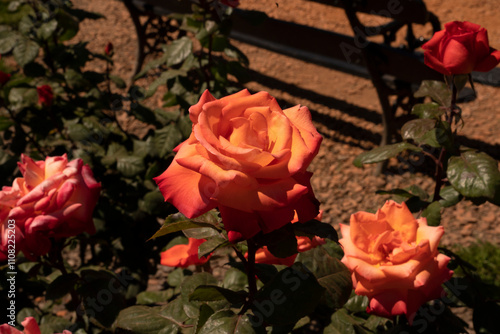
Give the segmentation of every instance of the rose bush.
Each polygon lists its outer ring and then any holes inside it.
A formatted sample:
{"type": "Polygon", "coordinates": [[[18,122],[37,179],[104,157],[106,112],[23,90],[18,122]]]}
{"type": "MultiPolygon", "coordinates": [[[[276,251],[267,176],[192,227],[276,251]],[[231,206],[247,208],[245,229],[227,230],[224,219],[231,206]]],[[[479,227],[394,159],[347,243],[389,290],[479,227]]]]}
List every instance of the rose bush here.
{"type": "Polygon", "coordinates": [[[427,42],[422,47],[424,50],[424,58],[425,64],[444,75],[465,74],[475,71],[487,72],[496,66],[500,61],[500,51],[494,49],[489,46],[487,30],[476,24],[466,21],[462,22],[456,21],[445,23],[445,29],[438,32],[427,42]]]}
{"type": "Polygon", "coordinates": [[[9,220],[14,220],[16,227],[16,251],[22,251],[26,257],[33,259],[48,252],[51,245],[49,238],[63,238],[77,235],[83,232],[96,233],[92,217],[92,213],[98,199],[101,187],[96,181],[89,166],[84,164],[82,160],[78,159],[68,162],[66,155],[55,157],[48,157],[43,161],[35,161],[22,154],[19,168],[23,176],[15,179],[11,187],[4,186],[0,194],[0,211],[2,222],[0,253],[0,260],[4,261],[7,257],[8,235],[7,225],[9,220]]]}
{"type": "Polygon", "coordinates": [[[166,171],[155,179],[165,199],[175,205],[177,209],[187,217],[194,218],[218,206],[230,242],[251,238],[259,232],[268,233],[289,223],[297,213],[299,221],[307,221],[317,216],[319,204],[312,191],[310,181],[311,174],[305,170],[318,151],[322,139],[312,123],[310,113],[307,107],[296,106],[285,110],[281,109],[275,99],[265,92],[251,94],[245,90],[217,100],[208,91],[204,92],[198,103],[189,109],[190,117],[193,124],[191,136],[176,148],[176,157],[166,171]]]}
{"type": "MultiPolygon", "coordinates": [[[[0,334],[39,334],[42,332],[41,331],[38,324],[35,319],[36,318],[31,317],[27,317],[20,323],[23,325],[24,329],[25,330],[21,331],[7,324],[4,324],[0,325],[0,334]]],[[[65,330],[61,333],[64,334],[72,334],[69,330],[65,330]]]]}
{"type": "Polygon", "coordinates": [[[200,245],[207,241],[206,239],[201,239],[189,238],[188,244],[184,244],[176,245],[172,247],[161,253],[161,264],[167,266],[174,267],[178,267],[185,268],[191,265],[202,265],[206,263],[210,258],[213,254],[209,254],[208,256],[199,258],[198,249],[200,245]]]}
{"type": "Polygon", "coordinates": [[[398,204],[393,201],[387,201],[383,207],[375,214],[364,212],[359,212],[351,216],[350,226],[340,224],[343,239],[339,240],[344,249],[344,256],[342,262],[350,269],[356,294],[368,296],[370,300],[367,312],[390,318],[396,315],[406,314],[410,324],[416,312],[423,303],[440,297],[443,291],[441,284],[451,278],[453,272],[446,268],[450,258],[438,252],[437,248],[444,231],[443,227],[434,227],[428,226],[425,218],[415,219],[405,204],[398,204]]]}

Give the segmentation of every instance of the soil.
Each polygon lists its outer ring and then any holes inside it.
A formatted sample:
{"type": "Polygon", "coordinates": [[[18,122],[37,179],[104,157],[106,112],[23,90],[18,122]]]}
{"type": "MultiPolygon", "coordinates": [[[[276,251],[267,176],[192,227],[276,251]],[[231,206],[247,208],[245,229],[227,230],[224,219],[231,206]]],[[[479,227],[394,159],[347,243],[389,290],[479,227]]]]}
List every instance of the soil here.
{"type": "MultiPolygon", "coordinates": [[[[375,212],[389,197],[375,194],[377,190],[407,187],[415,183],[432,194],[434,182],[425,170],[433,170],[433,162],[429,159],[414,157],[410,164],[394,159],[387,170],[381,175],[374,175],[374,165],[359,169],[352,164],[353,159],[359,154],[378,145],[381,137],[381,111],[376,92],[371,81],[301,61],[248,45],[233,41],[250,59],[250,69],[260,74],[246,85],[252,91],[265,90],[277,98],[283,109],[298,104],[305,105],[311,110],[315,124],[324,138],[320,151],[309,168],[313,173],[312,185],[324,211],[323,220],[338,229],[339,223],[348,223],[351,214],[359,210],[375,212]]],[[[76,7],[104,14],[106,19],[84,22],[77,38],[89,42],[89,49],[102,53],[106,44],[111,41],[115,51],[113,72],[123,78],[130,78],[135,64],[137,39],[130,16],[120,1],[85,0],[73,0],[76,7]]],[[[498,131],[500,124],[500,88],[476,84],[477,98],[470,102],[460,104],[466,126],[458,132],[464,145],[482,149],[500,161],[500,138],[498,131]]],[[[465,244],[480,240],[500,245],[500,208],[487,203],[477,207],[468,202],[462,202],[454,207],[442,210],[442,223],[446,232],[442,240],[442,245],[465,244]]],[[[241,8],[265,11],[269,16],[351,35],[352,31],[342,10],[307,0],[241,0],[241,8]]],[[[428,9],[437,15],[442,23],[456,20],[476,22],[488,30],[491,45],[500,49],[500,24],[497,0],[468,1],[425,0],[428,9]]],[[[417,33],[427,38],[432,35],[431,26],[425,26],[417,29],[417,33]]],[[[383,18],[365,15],[361,19],[372,24],[381,23],[383,18]]],[[[94,63],[94,67],[103,71],[105,63],[94,63]]],[[[153,104],[161,108],[161,101],[159,97],[153,104]]]]}

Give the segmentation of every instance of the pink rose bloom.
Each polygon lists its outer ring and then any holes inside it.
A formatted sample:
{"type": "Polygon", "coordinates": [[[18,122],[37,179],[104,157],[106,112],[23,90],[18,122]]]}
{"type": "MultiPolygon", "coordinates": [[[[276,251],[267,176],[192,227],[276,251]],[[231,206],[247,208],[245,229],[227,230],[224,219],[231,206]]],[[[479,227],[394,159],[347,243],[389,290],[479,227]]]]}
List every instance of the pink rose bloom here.
{"type": "Polygon", "coordinates": [[[421,47],[424,49],[424,61],[426,65],[439,72],[445,75],[462,74],[467,74],[473,71],[487,72],[494,68],[500,61],[500,51],[494,49],[489,46],[487,30],[476,24],[465,21],[463,22],[455,21],[444,24],[446,29],[436,32],[432,38],[421,47]]]}
{"type": "Polygon", "coordinates": [[[189,238],[188,244],[184,244],[176,245],[172,247],[161,253],[161,264],[167,266],[174,267],[178,267],[185,268],[191,265],[202,265],[206,263],[210,258],[213,254],[209,254],[208,256],[199,258],[199,254],[198,249],[200,245],[207,241],[206,239],[201,239],[189,238]]]}
{"type": "MultiPolygon", "coordinates": [[[[18,330],[14,327],[11,326],[7,324],[4,324],[0,325],[0,334],[41,334],[40,328],[39,327],[34,317],[26,317],[21,323],[24,327],[23,331],[18,330]]],[[[69,330],[64,330],[62,334],[72,334],[69,330]]]]}
{"type": "Polygon", "coordinates": [[[97,183],[89,166],[84,164],[82,160],[78,159],[68,162],[66,155],[55,157],[48,157],[43,161],[35,161],[24,155],[20,156],[22,162],[18,164],[23,177],[15,179],[12,187],[4,187],[0,193],[0,211],[2,222],[0,253],[0,260],[6,261],[8,245],[8,220],[15,221],[16,235],[16,251],[23,251],[26,257],[33,259],[48,252],[51,246],[49,238],[62,238],[74,236],[84,232],[95,233],[92,214],[100,193],[101,185],[97,183]]]}
{"type": "Polygon", "coordinates": [[[296,213],[302,222],[317,217],[319,204],[315,197],[310,184],[311,173],[305,171],[317,153],[322,139],[311,121],[311,115],[307,107],[297,106],[282,110],[275,99],[266,92],[250,94],[247,89],[220,99],[215,99],[208,91],[204,92],[198,103],[189,109],[189,115],[193,124],[191,136],[177,147],[175,159],[164,173],[154,179],[158,185],[165,199],[175,205],[178,210],[189,218],[194,218],[214,208],[219,208],[229,241],[234,242],[248,239],[260,232],[268,233],[289,223],[296,213]]]}
{"type": "Polygon", "coordinates": [[[398,204],[393,201],[387,201],[383,207],[375,214],[364,212],[359,212],[351,215],[350,226],[341,224],[341,232],[343,237],[340,241],[344,249],[344,256],[342,261],[352,273],[353,286],[357,295],[365,295],[371,300],[366,312],[390,318],[397,315],[405,314],[411,323],[418,309],[426,302],[441,297],[443,291],[441,284],[450,279],[453,273],[447,266],[450,258],[438,252],[438,244],[444,232],[443,226],[434,227],[428,226],[425,218],[415,219],[405,204],[398,204]]]}

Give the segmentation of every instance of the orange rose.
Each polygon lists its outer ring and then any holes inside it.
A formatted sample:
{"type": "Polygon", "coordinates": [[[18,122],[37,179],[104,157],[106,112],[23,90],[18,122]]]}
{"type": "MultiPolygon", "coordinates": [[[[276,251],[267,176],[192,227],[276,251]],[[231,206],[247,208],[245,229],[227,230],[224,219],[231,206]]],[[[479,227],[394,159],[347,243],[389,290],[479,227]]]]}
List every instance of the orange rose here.
{"type": "MultiPolygon", "coordinates": [[[[41,332],[38,324],[35,319],[36,318],[30,317],[26,317],[21,323],[24,327],[23,331],[18,330],[14,327],[11,326],[7,324],[4,324],[0,325],[0,334],[40,334],[41,332]]],[[[71,334],[71,332],[67,330],[64,330],[62,334],[71,334]]]]}
{"type": "Polygon", "coordinates": [[[467,74],[473,71],[487,72],[494,68],[500,61],[500,51],[494,49],[489,46],[487,30],[476,24],[465,21],[464,22],[454,21],[445,24],[445,29],[435,33],[433,37],[421,47],[424,49],[424,60],[426,65],[445,75],[460,74],[467,74]]]}
{"type": "Polygon", "coordinates": [[[51,246],[50,238],[63,238],[77,235],[84,232],[95,233],[92,215],[93,210],[97,202],[101,187],[95,180],[89,166],[84,164],[82,160],[78,159],[68,162],[66,155],[55,157],[48,157],[43,161],[35,161],[22,154],[19,168],[23,176],[15,179],[12,187],[4,187],[0,193],[1,245],[0,243],[0,261],[6,261],[8,252],[8,238],[13,233],[9,231],[9,222],[15,221],[16,252],[23,251],[26,257],[33,259],[48,252],[51,246]]]}
{"type": "Polygon", "coordinates": [[[208,240],[202,239],[189,238],[189,244],[184,244],[176,245],[172,247],[161,253],[161,264],[167,266],[174,267],[178,267],[185,268],[191,265],[202,265],[206,263],[210,258],[213,254],[209,254],[208,256],[199,258],[198,248],[202,244],[208,240]]]}
{"type": "Polygon", "coordinates": [[[259,232],[268,233],[289,223],[297,212],[300,221],[310,220],[318,214],[318,203],[312,191],[309,180],[311,175],[306,169],[317,152],[322,139],[312,123],[310,112],[306,107],[296,106],[285,110],[281,109],[275,99],[265,92],[251,95],[246,89],[237,93],[217,100],[206,90],[198,103],[189,109],[192,124],[192,135],[176,148],[177,155],[167,170],[155,179],[165,199],[175,205],[186,217],[193,218],[218,206],[231,243],[250,238],[259,232]]]}
{"type": "Polygon", "coordinates": [[[398,204],[393,201],[389,201],[375,214],[361,212],[351,215],[350,226],[340,224],[343,238],[340,240],[345,252],[342,262],[351,270],[353,283],[356,294],[368,296],[371,300],[366,312],[386,317],[405,314],[411,323],[417,311],[424,302],[441,297],[442,289],[441,284],[451,278],[453,272],[446,268],[450,258],[438,252],[437,248],[444,231],[443,227],[432,227],[428,226],[425,218],[415,219],[405,204],[398,204]]]}

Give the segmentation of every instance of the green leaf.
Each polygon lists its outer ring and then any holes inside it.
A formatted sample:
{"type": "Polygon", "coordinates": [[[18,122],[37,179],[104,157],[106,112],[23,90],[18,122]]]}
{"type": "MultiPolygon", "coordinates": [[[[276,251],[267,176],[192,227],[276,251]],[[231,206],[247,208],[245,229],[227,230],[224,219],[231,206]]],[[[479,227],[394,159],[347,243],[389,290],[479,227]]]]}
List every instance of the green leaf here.
{"type": "Polygon", "coordinates": [[[109,146],[106,155],[102,160],[103,164],[108,166],[111,165],[116,162],[117,158],[120,157],[127,157],[128,155],[127,149],[123,146],[115,142],[112,142],[109,146]]]}
{"type": "Polygon", "coordinates": [[[156,190],[149,192],[144,196],[143,200],[139,200],[139,209],[152,215],[156,215],[160,213],[165,205],[164,201],[165,201],[163,196],[159,190],[156,190]]]}
{"type": "Polygon", "coordinates": [[[23,322],[26,317],[34,317],[38,324],[39,323],[39,319],[40,317],[36,310],[32,308],[30,308],[24,307],[26,308],[22,308],[17,314],[17,316],[16,320],[18,324],[21,324],[22,320],[23,322]]]}
{"type": "Polygon", "coordinates": [[[8,29],[1,31],[0,32],[0,54],[5,54],[10,52],[16,45],[19,38],[23,38],[19,35],[19,33],[8,28],[8,29]]]}
{"type": "Polygon", "coordinates": [[[200,315],[196,323],[196,328],[195,333],[199,333],[200,330],[212,314],[214,314],[214,310],[209,306],[207,304],[203,304],[200,308],[200,315]]]}
{"type": "Polygon", "coordinates": [[[185,230],[183,231],[184,235],[189,238],[202,239],[208,239],[219,235],[218,231],[213,229],[214,228],[199,228],[195,229],[191,229],[185,230]]]}
{"type": "Polygon", "coordinates": [[[144,291],[138,294],[136,303],[145,305],[159,303],[163,303],[167,302],[170,298],[172,298],[174,293],[172,289],[168,289],[170,290],[156,291],[144,291]]]}
{"type": "Polygon", "coordinates": [[[117,170],[121,173],[126,177],[133,177],[139,174],[145,170],[144,162],[142,157],[132,156],[128,156],[124,157],[117,157],[117,170]]]}
{"type": "Polygon", "coordinates": [[[208,240],[200,245],[199,248],[198,254],[199,258],[206,256],[213,252],[217,249],[221,247],[226,247],[224,246],[230,245],[230,242],[226,239],[219,235],[211,237],[208,240]]]}
{"type": "Polygon", "coordinates": [[[275,256],[279,258],[285,258],[297,254],[297,240],[292,226],[293,224],[289,223],[281,228],[265,234],[259,234],[255,239],[260,246],[267,246],[269,251],[275,256]]]}
{"type": "Polygon", "coordinates": [[[364,312],[369,304],[369,300],[366,296],[358,295],[353,292],[352,291],[351,296],[344,306],[348,311],[353,313],[364,312]]]}
{"type": "MultiPolygon", "coordinates": [[[[256,275],[258,278],[260,280],[265,284],[272,280],[278,273],[277,269],[274,265],[257,263],[255,265],[255,269],[256,275]]],[[[239,262],[230,261],[228,264],[234,268],[238,269],[239,270],[246,275],[246,269],[243,263],[239,262]]]]}
{"type": "Polygon", "coordinates": [[[256,294],[254,302],[251,307],[253,313],[252,320],[253,324],[262,324],[264,321],[273,325],[280,325],[293,324],[303,317],[313,312],[320,300],[325,290],[318,282],[312,273],[300,263],[295,263],[294,265],[281,271],[256,294]]]}
{"type": "Polygon", "coordinates": [[[51,314],[47,314],[42,317],[39,323],[39,327],[42,334],[62,333],[65,329],[69,328],[72,324],[70,321],[61,317],[55,316],[51,314]]]}
{"type": "Polygon", "coordinates": [[[403,125],[401,131],[402,137],[405,141],[410,139],[420,143],[420,138],[426,133],[435,127],[436,121],[432,119],[416,119],[408,122],[403,125]]]}
{"type": "MultiPolygon", "coordinates": [[[[230,268],[225,272],[224,277],[222,284],[222,286],[226,288],[230,288],[234,290],[243,290],[247,287],[248,283],[247,275],[243,272],[239,270],[236,268],[230,268]]],[[[274,274],[278,273],[276,271],[274,274]]]]}
{"type": "Polygon", "coordinates": [[[130,331],[135,334],[156,334],[177,333],[177,322],[172,320],[167,316],[159,313],[163,309],[159,307],[136,306],[132,306],[121,311],[113,324],[113,328],[115,331],[118,329],[130,331]]]}
{"type": "Polygon", "coordinates": [[[69,88],[79,91],[83,89],[89,85],[89,82],[83,77],[82,73],[72,69],[67,69],[64,74],[64,77],[67,83],[69,88]]]}
{"type": "Polygon", "coordinates": [[[177,40],[176,40],[171,44],[166,47],[166,51],[168,55],[167,66],[172,66],[180,63],[183,61],[191,54],[193,45],[191,40],[185,36],[177,40]]]}
{"type": "Polygon", "coordinates": [[[69,40],[74,37],[78,33],[79,27],[79,23],[77,19],[65,11],[59,10],[56,15],[56,20],[58,21],[59,25],[62,29],[62,34],[60,31],[59,41],[65,41],[69,40]]]}
{"type": "Polygon", "coordinates": [[[437,201],[432,203],[427,207],[427,208],[422,211],[421,216],[426,218],[429,226],[437,226],[440,224],[441,218],[441,204],[437,201]]]}
{"type": "Polygon", "coordinates": [[[174,124],[170,124],[160,130],[156,130],[154,138],[154,144],[160,158],[164,157],[172,152],[175,147],[180,143],[182,139],[182,135],[181,133],[174,124]]]}
{"type": "Polygon", "coordinates": [[[422,149],[414,145],[404,142],[402,143],[393,144],[375,148],[369,151],[360,154],[354,159],[353,164],[357,167],[362,167],[363,164],[369,164],[381,162],[388,159],[396,156],[405,150],[417,151],[418,152],[422,151],[422,149]]]}
{"type": "Polygon", "coordinates": [[[218,230],[215,226],[209,223],[198,222],[191,220],[187,219],[174,222],[170,222],[168,218],[164,224],[149,240],[172,233],[188,229],[198,228],[203,227],[207,227],[218,230]]]}
{"type": "Polygon", "coordinates": [[[70,274],[58,276],[53,282],[48,285],[46,292],[46,298],[54,300],[54,299],[58,299],[63,297],[73,289],[80,278],[77,274],[71,273],[70,274]]]}
{"type": "Polygon", "coordinates": [[[13,122],[9,117],[4,116],[0,116],[0,131],[4,131],[10,127],[11,126],[15,124],[14,120],[13,122]]]}
{"type": "Polygon", "coordinates": [[[235,307],[241,307],[245,301],[247,296],[247,292],[243,291],[235,291],[217,286],[211,285],[199,285],[189,297],[189,301],[215,301],[226,300],[230,303],[235,307]]]}
{"type": "Polygon", "coordinates": [[[109,79],[114,83],[117,88],[122,89],[126,88],[127,86],[126,82],[120,77],[115,75],[109,75],[109,79]]]}
{"type": "Polygon", "coordinates": [[[319,284],[327,290],[323,295],[322,303],[323,301],[328,307],[336,309],[341,308],[347,301],[351,295],[352,287],[351,274],[347,267],[336,258],[332,257],[322,245],[306,252],[299,254],[297,261],[302,262],[305,266],[311,270],[318,280],[319,284]]]}
{"type": "Polygon", "coordinates": [[[303,235],[301,234],[309,235],[313,235],[317,236],[321,238],[327,238],[336,242],[338,242],[338,237],[337,233],[333,227],[329,224],[318,221],[314,219],[303,223],[298,223],[292,224],[292,226],[296,235],[303,235]]]}
{"type": "MultiPolygon", "coordinates": [[[[202,304],[207,302],[194,301],[190,301],[191,294],[195,291],[197,287],[205,285],[217,285],[217,280],[211,275],[205,272],[201,273],[197,273],[184,279],[184,281],[181,285],[181,297],[183,305],[183,308],[187,316],[193,319],[197,319],[199,315],[199,309],[202,304]]],[[[220,308],[221,305],[227,305],[227,302],[223,301],[213,301],[208,303],[214,310],[220,308]]]]}
{"type": "Polygon", "coordinates": [[[434,102],[429,103],[421,104],[416,104],[412,109],[411,113],[418,116],[421,119],[434,119],[439,120],[444,113],[445,115],[445,109],[439,106],[440,105],[434,102]]]}
{"type": "Polygon", "coordinates": [[[43,23],[37,31],[38,37],[44,40],[48,40],[50,39],[57,28],[58,24],[56,20],[50,20],[50,21],[43,23]]]}
{"type": "Polygon", "coordinates": [[[370,333],[361,326],[365,323],[365,319],[357,317],[353,315],[348,314],[347,309],[340,309],[332,315],[331,320],[331,324],[324,329],[324,334],[366,334],[370,333]]]}
{"type": "Polygon", "coordinates": [[[11,105],[11,109],[17,111],[25,107],[31,106],[37,104],[38,100],[38,94],[36,88],[14,87],[9,92],[8,99],[11,105]]]}
{"type": "Polygon", "coordinates": [[[478,198],[482,197],[490,199],[494,198],[496,189],[500,184],[500,174],[497,161],[485,153],[472,151],[465,151],[459,156],[454,156],[449,159],[447,171],[447,176],[452,186],[461,194],[466,197],[473,198],[478,198]]]}
{"type": "Polygon", "coordinates": [[[14,58],[19,65],[19,66],[23,67],[29,63],[35,60],[38,54],[40,46],[35,42],[29,39],[25,38],[20,38],[17,42],[14,48],[13,53],[14,58]]]}
{"type": "Polygon", "coordinates": [[[92,136],[91,132],[84,126],[81,124],[68,124],[67,129],[68,134],[71,139],[75,141],[82,141],[86,140],[92,136]]]}
{"type": "Polygon", "coordinates": [[[440,205],[444,208],[453,206],[462,200],[462,196],[456,189],[451,186],[447,186],[443,188],[442,188],[439,193],[441,198],[439,201],[440,205]]]}
{"type": "Polygon", "coordinates": [[[416,97],[422,97],[429,96],[440,105],[446,107],[450,106],[451,102],[451,93],[448,87],[444,82],[431,80],[424,80],[420,87],[414,95],[416,97]]]}
{"type": "Polygon", "coordinates": [[[151,97],[155,93],[158,88],[158,87],[166,85],[167,81],[180,75],[186,75],[186,71],[176,70],[171,69],[166,71],[163,71],[159,78],[152,82],[147,91],[145,97],[151,97]]]}
{"type": "Polygon", "coordinates": [[[200,328],[199,334],[225,334],[229,333],[242,334],[252,334],[257,333],[255,329],[248,316],[249,315],[236,315],[233,311],[229,310],[221,310],[211,315],[201,329],[200,328]]]}

